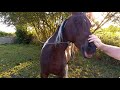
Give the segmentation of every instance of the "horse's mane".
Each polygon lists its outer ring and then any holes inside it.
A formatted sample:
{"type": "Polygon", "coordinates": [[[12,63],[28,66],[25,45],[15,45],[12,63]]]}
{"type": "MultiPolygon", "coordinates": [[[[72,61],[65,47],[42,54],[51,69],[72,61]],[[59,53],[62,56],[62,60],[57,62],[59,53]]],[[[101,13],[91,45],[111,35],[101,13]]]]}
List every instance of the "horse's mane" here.
{"type": "Polygon", "coordinates": [[[55,41],[55,43],[59,43],[63,41],[63,35],[62,31],[64,30],[66,24],[66,20],[62,22],[58,29],[57,34],[55,41]]]}

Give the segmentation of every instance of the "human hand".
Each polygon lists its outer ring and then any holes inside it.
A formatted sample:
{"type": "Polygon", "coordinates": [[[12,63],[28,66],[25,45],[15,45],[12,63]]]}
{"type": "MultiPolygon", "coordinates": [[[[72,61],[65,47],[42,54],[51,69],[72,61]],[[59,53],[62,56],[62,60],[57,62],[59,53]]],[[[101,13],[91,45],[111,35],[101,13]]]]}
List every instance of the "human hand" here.
{"type": "Polygon", "coordinates": [[[88,41],[90,42],[94,42],[94,43],[99,50],[103,45],[105,43],[101,43],[103,42],[95,35],[89,35],[89,37],[88,41]]]}

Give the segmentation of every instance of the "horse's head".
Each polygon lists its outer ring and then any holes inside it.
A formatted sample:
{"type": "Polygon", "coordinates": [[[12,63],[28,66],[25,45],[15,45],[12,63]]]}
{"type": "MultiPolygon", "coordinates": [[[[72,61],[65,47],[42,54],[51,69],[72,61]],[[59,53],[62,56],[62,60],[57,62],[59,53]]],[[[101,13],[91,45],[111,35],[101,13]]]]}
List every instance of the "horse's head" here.
{"type": "Polygon", "coordinates": [[[90,43],[88,42],[88,38],[91,33],[90,31],[91,25],[90,21],[89,20],[83,13],[78,13],[80,14],[75,14],[70,17],[69,18],[67,21],[66,25],[65,26],[65,31],[64,35],[66,39],[67,37],[67,40],[73,42],[75,45],[82,53],[85,58],[91,58],[95,52],[96,50],[96,45],[95,47],[94,43],[90,43]]]}

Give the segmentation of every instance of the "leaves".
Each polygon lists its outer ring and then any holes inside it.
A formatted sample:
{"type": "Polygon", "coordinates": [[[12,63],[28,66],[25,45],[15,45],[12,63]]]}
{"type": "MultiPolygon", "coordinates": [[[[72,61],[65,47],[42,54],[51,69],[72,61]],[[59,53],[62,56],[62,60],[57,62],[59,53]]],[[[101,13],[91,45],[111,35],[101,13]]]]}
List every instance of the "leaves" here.
{"type": "Polygon", "coordinates": [[[2,12],[1,11],[0,16],[5,19],[3,19],[4,23],[8,24],[9,25],[13,24],[14,25],[16,26],[21,25],[25,25],[26,23],[27,27],[28,27],[28,26],[33,28],[36,33],[37,34],[35,34],[38,39],[38,40],[45,41],[46,41],[46,39],[52,35],[56,30],[56,29],[61,22],[70,15],[69,14],[68,12],[2,12]]]}
{"type": "MultiPolygon", "coordinates": [[[[19,26],[25,26],[26,24],[26,27],[31,27],[34,32],[35,37],[40,41],[46,41],[56,30],[58,26],[59,25],[60,25],[62,21],[70,16],[70,12],[1,12],[0,15],[0,17],[2,17],[1,21],[2,21],[7,24],[10,25],[12,24],[16,26],[16,27],[19,26]]],[[[100,28],[105,24],[111,20],[112,22],[117,23],[119,24],[120,18],[119,20],[120,16],[120,13],[118,12],[102,12],[102,16],[104,17],[102,21],[98,21],[93,18],[90,17],[90,12],[88,12],[88,17],[91,21],[93,25],[93,27],[91,28],[93,31],[93,33],[100,28]]]]}

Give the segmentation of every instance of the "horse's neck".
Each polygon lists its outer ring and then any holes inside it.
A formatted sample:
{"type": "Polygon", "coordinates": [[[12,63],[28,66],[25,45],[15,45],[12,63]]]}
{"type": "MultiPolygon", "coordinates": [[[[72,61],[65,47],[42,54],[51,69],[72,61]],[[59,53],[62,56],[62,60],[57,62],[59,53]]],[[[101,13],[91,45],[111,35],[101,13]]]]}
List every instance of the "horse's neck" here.
{"type": "Polygon", "coordinates": [[[48,43],[53,43],[53,46],[56,46],[57,49],[61,49],[65,50],[68,46],[67,42],[64,38],[63,41],[60,41],[62,42],[58,44],[56,43],[55,42],[57,36],[57,32],[49,39],[48,43]]]}

